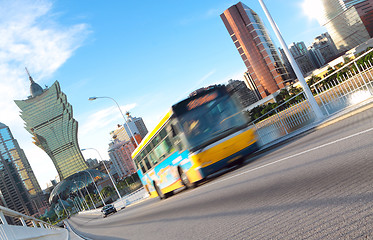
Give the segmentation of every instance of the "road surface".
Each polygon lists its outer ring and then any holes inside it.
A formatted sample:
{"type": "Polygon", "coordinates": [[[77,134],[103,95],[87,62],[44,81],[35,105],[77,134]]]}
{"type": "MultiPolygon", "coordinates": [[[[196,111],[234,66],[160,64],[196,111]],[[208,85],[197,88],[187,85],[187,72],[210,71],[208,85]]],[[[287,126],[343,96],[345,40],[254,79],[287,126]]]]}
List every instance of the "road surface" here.
{"type": "Polygon", "coordinates": [[[242,167],[221,172],[194,189],[184,190],[166,200],[150,199],[134,206],[130,206],[104,219],[96,215],[80,215],[72,217],[68,222],[82,234],[92,239],[274,239],[373,239],[373,110],[370,109],[321,129],[314,129],[256,157],[242,167]]]}

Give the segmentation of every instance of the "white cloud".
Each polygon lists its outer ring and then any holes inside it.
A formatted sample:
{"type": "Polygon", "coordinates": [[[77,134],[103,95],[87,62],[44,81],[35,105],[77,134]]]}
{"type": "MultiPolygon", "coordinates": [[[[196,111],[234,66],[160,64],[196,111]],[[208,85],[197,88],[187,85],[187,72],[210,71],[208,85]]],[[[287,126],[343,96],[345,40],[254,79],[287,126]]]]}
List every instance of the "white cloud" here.
{"type": "MultiPolygon", "coordinates": [[[[117,106],[113,106],[100,110],[86,117],[81,118],[85,120],[79,124],[79,142],[82,148],[93,148],[97,150],[100,154],[103,159],[109,159],[107,148],[108,149],[111,139],[110,132],[116,128],[117,124],[123,124],[124,122],[123,116],[121,116],[120,112],[117,106]]],[[[96,151],[84,151],[83,154],[85,158],[93,158],[100,159],[96,151]]],[[[138,105],[135,103],[124,105],[120,107],[123,113],[131,110],[138,105]]],[[[76,119],[80,118],[78,115],[76,119]]]]}
{"type": "Polygon", "coordinates": [[[44,0],[31,1],[21,0],[11,0],[13,1],[0,0],[0,110],[0,121],[9,126],[14,136],[18,141],[25,152],[42,187],[44,187],[45,182],[55,177],[43,174],[44,170],[38,167],[42,161],[50,165],[51,161],[46,155],[41,155],[37,147],[31,143],[31,137],[23,128],[24,124],[19,115],[19,110],[13,101],[16,99],[26,99],[29,94],[29,84],[24,67],[27,67],[35,79],[40,85],[56,71],[67,59],[71,57],[75,50],[81,46],[90,32],[86,24],[78,24],[70,26],[63,26],[57,22],[55,14],[52,10],[52,2],[44,0]]]}
{"type": "MultiPolygon", "coordinates": [[[[79,127],[80,135],[83,138],[89,133],[95,130],[108,126],[112,127],[119,123],[124,123],[123,115],[122,117],[119,110],[117,106],[111,106],[113,107],[106,108],[98,111],[92,114],[86,118],[88,122],[85,122],[79,127]]],[[[131,103],[133,104],[129,104],[122,106],[120,106],[122,112],[124,113],[136,107],[137,103],[131,103]]]]}

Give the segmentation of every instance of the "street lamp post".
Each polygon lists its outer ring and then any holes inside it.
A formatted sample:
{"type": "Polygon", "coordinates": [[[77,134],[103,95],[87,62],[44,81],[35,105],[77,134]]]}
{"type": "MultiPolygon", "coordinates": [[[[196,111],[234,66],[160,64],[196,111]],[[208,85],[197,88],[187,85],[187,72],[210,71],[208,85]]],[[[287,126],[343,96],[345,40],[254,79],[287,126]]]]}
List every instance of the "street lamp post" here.
{"type": "Polygon", "coordinates": [[[76,210],[79,212],[80,210],[77,206],[77,205],[74,198],[73,199],[69,198],[71,199],[75,209],[76,210]]]}
{"type": "Polygon", "coordinates": [[[89,171],[85,170],[83,171],[87,172],[90,176],[97,191],[100,197],[103,204],[104,207],[106,205],[104,200],[103,199],[101,194],[94,180],[94,179],[89,171]]]}
{"type": "Polygon", "coordinates": [[[78,212],[82,211],[82,207],[81,204],[78,199],[76,199],[75,195],[73,198],[73,202],[76,204],[78,212]]]}
{"type": "Polygon", "coordinates": [[[124,115],[119,105],[113,98],[104,96],[105,97],[90,97],[88,100],[92,101],[97,99],[100,98],[107,98],[112,100],[113,101],[114,101],[118,108],[123,118],[126,125],[127,125],[127,129],[128,128],[130,133],[137,145],[138,146],[139,144],[136,139],[130,128],[124,115]]]}
{"type": "Polygon", "coordinates": [[[60,201],[62,205],[65,212],[66,216],[68,216],[68,213],[63,203],[63,202],[60,197],[59,194],[57,194],[60,201]]]}
{"type": "Polygon", "coordinates": [[[87,207],[87,210],[89,210],[89,208],[88,204],[80,190],[77,184],[76,183],[75,179],[74,181],[73,181],[77,188],[77,190],[80,194],[83,199],[84,203],[85,201],[86,206],[83,207],[87,207]]]}
{"type": "Polygon", "coordinates": [[[314,97],[307,84],[298,66],[288,48],[277,26],[263,1],[264,0],[258,0],[266,15],[280,43],[283,48],[288,59],[290,63],[293,68],[296,75],[303,89],[310,104],[310,106],[313,110],[316,116],[317,120],[321,120],[325,117],[324,116],[314,97]]]}
{"type": "Polygon", "coordinates": [[[94,208],[96,209],[95,203],[94,202],[92,198],[89,193],[89,191],[88,191],[86,186],[85,186],[84,182],[80,181],[77,181],[83,183],[83,187],[84,187],[87,193],[87,194],[89,197],[92,203],[94,208]]]}
{"type": "Polygon", "coordinates": [[[122,209],[123,208],[125,207],[125,203],[116,186],[111,175],[106,166],[106,165],[97,149],[93,148],[84,148],[86,149],[81,149],[81,151],[90,150],[95,150],[98,154],[106,170],[113,185],[119,197],[123,204],[123,205],[122,209]]]}

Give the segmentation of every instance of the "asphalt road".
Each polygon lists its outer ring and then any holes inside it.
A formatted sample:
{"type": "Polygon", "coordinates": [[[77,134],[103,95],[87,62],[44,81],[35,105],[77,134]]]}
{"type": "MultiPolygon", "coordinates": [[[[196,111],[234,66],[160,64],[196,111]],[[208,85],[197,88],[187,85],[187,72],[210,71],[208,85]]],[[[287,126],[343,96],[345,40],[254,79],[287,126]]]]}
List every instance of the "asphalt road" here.
{"type": "Polygon", "coordinates": [[[194,189],[185,190],[165,200],[150,199],[134,206],[130,206],[104,219],[94,215],[81,215],[72,217],[69,221],[74,228],[84,235],[92,239],[264,239],[373,239],[373,110],[370,109],[321,129],[315,129],[284,144],[257,156],[240,168],[226,170],[214,176],[194,189]]]}

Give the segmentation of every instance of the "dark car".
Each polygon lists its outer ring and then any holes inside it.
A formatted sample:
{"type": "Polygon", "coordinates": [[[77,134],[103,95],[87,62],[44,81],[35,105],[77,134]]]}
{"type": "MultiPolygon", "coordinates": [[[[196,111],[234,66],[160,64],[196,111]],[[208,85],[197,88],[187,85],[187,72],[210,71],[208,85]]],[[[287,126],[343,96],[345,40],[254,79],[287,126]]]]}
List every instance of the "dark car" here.
{"type": "Polygon", "coordinates": [[[115,213],[117,212],[116,208],[112,205],[111,204],[107,204],[107,205],[103,207],[101,211],[103,215],[103,217],[105,217],[111,213],[115,213]]]}

